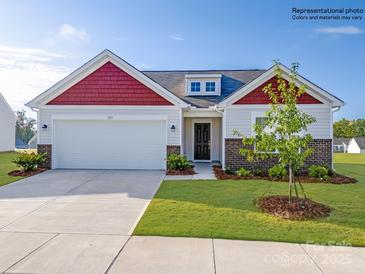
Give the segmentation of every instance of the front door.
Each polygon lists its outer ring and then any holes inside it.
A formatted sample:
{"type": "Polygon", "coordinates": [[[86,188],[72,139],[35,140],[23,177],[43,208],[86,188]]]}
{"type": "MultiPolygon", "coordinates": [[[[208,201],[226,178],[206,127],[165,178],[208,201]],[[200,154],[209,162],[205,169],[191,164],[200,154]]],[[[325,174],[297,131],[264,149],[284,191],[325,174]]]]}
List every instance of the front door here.
{"type": "Polygon", "coordinates": [[[194,130],[194,160],[210,160],[210,123],[195,123],[194,130]]]}

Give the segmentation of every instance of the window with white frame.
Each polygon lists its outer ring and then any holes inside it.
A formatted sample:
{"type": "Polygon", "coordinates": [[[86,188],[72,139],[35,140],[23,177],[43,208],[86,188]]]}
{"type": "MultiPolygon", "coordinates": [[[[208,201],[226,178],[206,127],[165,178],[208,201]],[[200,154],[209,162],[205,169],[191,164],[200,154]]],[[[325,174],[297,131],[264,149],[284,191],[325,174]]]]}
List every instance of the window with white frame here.
{"type": "Polygon", "coordinates": [[[191,82],[191,92],[200,92],[200,88],[201,84],[200,82],[191,82]]]}
{"type": "Polygon", "coordinates": [[[265,127],[266,124],[268,120],[268,117],[256,117],[255,119],[255,123],[261,125],[259,126],[265,127]]]}
{"type": "MultiPolygon", "coordinates": [[[[271,129],[267,127],[264,127],[267,125],[268,117],[264,116],[264,114],[253,114],[252,121],[253,122],[252,127],[253,128],[252,131],[254,135],[254,125],[257,124],[263,127],[264,128],[264,132],[269,133],[271,132],[271,129]]],[[[270,151],[260,151],[256,150],[256,146],[255,144],[254,149],[255,151],[261,153],[259,152],[264,152],[277,153],[277,151],[276,150],[270,151]]]]}
{"type": "Polygon", "coordinates": [[[213,82],[206,82],[206,92],[215,92],[215,84],[217,83],[213,82]]]}

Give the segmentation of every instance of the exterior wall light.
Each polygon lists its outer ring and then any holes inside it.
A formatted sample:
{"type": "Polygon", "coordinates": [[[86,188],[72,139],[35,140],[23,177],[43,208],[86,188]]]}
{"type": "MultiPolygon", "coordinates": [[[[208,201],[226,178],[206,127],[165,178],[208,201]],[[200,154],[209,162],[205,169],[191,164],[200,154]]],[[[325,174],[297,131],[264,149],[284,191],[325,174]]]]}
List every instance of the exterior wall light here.
{"type": "Polygon", "coordinates": [[[175,132],[176,128],[175,125],[172,125],[170,129],[172,131],[170,132],[175,132]]]}
{"type": "Polygon", "coordinates": [[[49,127],[45,124],[43,124],[42,127],[42,129],[47,129],[49,127]]]}

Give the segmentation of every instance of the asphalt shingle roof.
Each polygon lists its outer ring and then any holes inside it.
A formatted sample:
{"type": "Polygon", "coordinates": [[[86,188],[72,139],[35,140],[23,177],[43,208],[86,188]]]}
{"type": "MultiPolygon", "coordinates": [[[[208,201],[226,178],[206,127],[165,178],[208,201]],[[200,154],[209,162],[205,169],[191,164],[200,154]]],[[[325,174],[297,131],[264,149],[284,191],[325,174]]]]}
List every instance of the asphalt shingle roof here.
{"type": "Polygon", "coordinates": [[[344,144],[349,145],[349,143],[352,138],[348,138],[340,137],[336,138],[336,136],[333,140],[333,145],[340,145],[344,144]]]}
{"type": "Polygon", "coordinates": [[[361,149],[365,149],[365,137],[356,137],[353,139],[355,139],[357,143],[360,148],[361,149]]]}
{"type": "Polygon", "coordinates": [[[222,101],[230,95],[265,72],[267,70],[178,70],[176,71],[143,71],[144,74],[186,102],[194,106],[201,108],[212,106],[222,101]],[[222,74],[221,83],[221,96],[187,96],[185,93],[185,76],[195,74],[222,74]]]}

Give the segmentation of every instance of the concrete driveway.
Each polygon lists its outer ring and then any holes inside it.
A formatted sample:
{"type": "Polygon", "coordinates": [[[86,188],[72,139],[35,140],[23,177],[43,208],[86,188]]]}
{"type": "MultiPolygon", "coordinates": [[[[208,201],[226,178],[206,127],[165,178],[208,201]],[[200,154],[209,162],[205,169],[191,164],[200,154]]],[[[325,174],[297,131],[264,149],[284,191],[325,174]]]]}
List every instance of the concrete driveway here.
{"type": "Polygon", "coordinates": [[[104,273],[124,245],[154,194],[157,190],[165,174],[161,171],[67,170],[54,170],[15,182],[0,188],[0,247],[0,272],[31,273],[104,273]]]}

